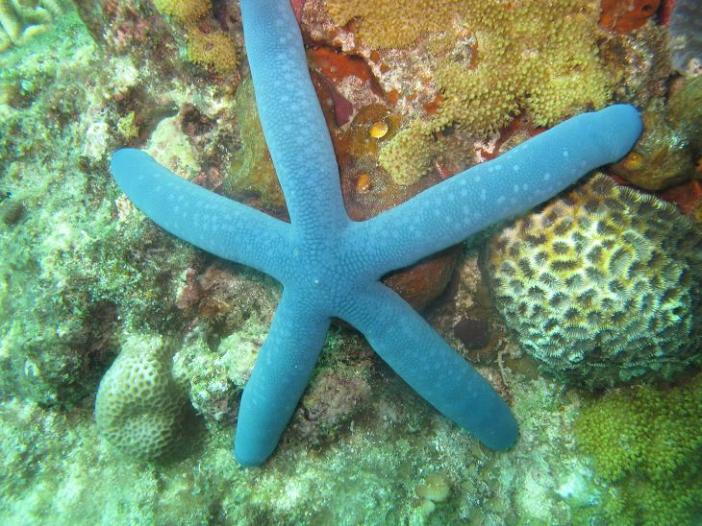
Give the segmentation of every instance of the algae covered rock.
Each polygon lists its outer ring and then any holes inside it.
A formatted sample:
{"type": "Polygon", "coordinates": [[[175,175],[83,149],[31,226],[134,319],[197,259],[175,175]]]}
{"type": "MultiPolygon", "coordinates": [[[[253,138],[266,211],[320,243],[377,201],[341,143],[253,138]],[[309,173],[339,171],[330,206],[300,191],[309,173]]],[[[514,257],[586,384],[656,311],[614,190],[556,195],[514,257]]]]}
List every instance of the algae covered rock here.
{"type": "Polygon", "coordinates": [[[671,40],[670,47],[673,64],[676,70],[684,74],[694,75],[699,74],[702,67],[702,4],[695,0],[678,0],[674,5],[672,16],[669,27],[671,40]]]}
{"type": "Polygon", "coordinates": [[[699,176],[698,164],[702,155],[702,76],[681,82],[681,87],[673,94],[665,105],[659,99],[650,104],[643,113],[644,132],[630,153],[612,167],[614,173],[643,189],[655,191],[667,188],[699,176]]]}
{"type": "Polygon", "coordinates": [[[596,175],[578,189],[549,203],[542,209],[518,220],[495,236],[489,245],[486,266],[497,309],[525,352],[540,363],[545,370],[563,379],[593,387],[609,386],[641,377],[670,377],[700,359],[702,260],[702,235],[689,219],[679,213],[674,207],[655,198],[615,184],[603,175],[596,175]]]}
{"type": "Polygon", "coordinates": [[[688,139],[679,127],[669,121],[665,107],[661,104],[652,104],[642,115],[644,126],[644,132],[632,151],[623,159],[612,167],[613,172],[640,188],[652,191],[658,191],[684,182],[692,177],[695,172],[695,166],[688,139]]]}
{"type": "Polygon", "coordinates": [[[150,460],[163,456],[174,446],[185,415],[186,398],[171,375],[171,351],[161,336],[132,335],[126,338],[119,355],[101,381],[96,400],[95,415],[99,431],[109,442],[126,454],[136,458],[150,460]]]}

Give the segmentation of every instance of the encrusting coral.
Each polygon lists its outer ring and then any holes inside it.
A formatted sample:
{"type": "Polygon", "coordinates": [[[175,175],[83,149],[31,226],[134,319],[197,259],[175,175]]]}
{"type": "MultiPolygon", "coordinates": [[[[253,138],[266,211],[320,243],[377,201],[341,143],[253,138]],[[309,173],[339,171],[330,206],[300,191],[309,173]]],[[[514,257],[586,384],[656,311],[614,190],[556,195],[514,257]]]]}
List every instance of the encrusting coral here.
{"type": "Polygon", "coordinates": [[[208,0],[154,0],[157,9],[163,14],[171,17],[184,27],[187,35],[187,56],[190,61],[219,74],[227,74],[235,70],[238,63],[233,40],[227,33],[220,29],[209,28],[205,31],[199,26],[200,22],[212,13],[212,3],[208,0]]]}
{"type": "Polygon", "coordinates": [[[220,74],[224,74],[229,73],[235,70],[238,63],[232,39],[224,31],[203,32],[196,28],[191,28],[188,32],[188,42],[187,53],[188,57],[192,62],[215,71],[220,74]]]}
{"type": "Polygon", "coordinates": [[[174,446],[185,414],[186,399],[180,387],[171,376],[171,352],[165,341],[159,336],[130,335],[124,341],[121,352],[101,381],[96,400],[95,411],[96,423],[101,434],[122,452],[135,458],[150,460],[161,457],[174,446]]]}
{"type": "Polygon", "coordinates": [[[479,2],[474,0],[444,0],[437,2],[396,2],[388,0],[373,3],[327,0],[327,7],[336,23],[343,24],[358,16],[358,37],[372,47],[397,47],[407,45],[423,33],[448,30],[454,22],[471,35],[469,54],[459,50],[452,39],[436,45],[444,51],[434,76],[442,98],[435,116],[413,120],[381,150],[380,163],[399,184],[412,184],[427,172],[433,152],[434,135],[454,125],[480,137],[505,126],[518,113],[525,112],[537,126],[551,126],[566,117],[588,109],[603,107],[611,97],[611,82],[599,59],[597,46],[599,2],[588,2],[532,0],[516,3],[479,2]]]}
{"type": "Polygon", "coordinates": [[[211,9],[211,3],[207,0],[154,0],[155,7],[162,13],[172,17],[183,24],[189,24],[194,23],[208,15],[211,9]]]}
{"type": "Polygon", "coordinates": [[[700,331],[702,327],[702,305],[698,292],[702,284],[702,236],[696,226],[672,205],[625,187],[618,186],[602,175],[596,175],[581,187],[547,204],[543,209],[521,218],[497,234],[490,244],[486,260],[487,274],[494,293],[496,307],[526,353],[537,360],[548,371],[565,379],[592,387],[608,386],[637,378],[654,376],[668,378],[700,359],[700,331]]]}
{"type": "Polygon", "coordinates": [[[359,38],[372,48],[406,47],[424,33],[441,31],[450,23],[457,10],[467,2],[460,0],[437,0],[433,1],[421,0],[382,0],[373,2],[338,0],[326,0],[327,9],[336,23],[343,26],[353,19],[360,19],[358,30],[359,38]]]}

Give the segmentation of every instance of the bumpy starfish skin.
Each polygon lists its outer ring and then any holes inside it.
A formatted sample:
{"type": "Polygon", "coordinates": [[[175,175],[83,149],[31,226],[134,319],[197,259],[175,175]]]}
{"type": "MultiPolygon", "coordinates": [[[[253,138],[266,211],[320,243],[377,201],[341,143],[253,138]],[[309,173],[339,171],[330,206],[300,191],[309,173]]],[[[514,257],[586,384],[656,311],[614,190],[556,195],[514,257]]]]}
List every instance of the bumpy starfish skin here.
{"type": "Polygon", "coordinates": [[[310,378],[332,317],[344,319],[364,334],[372,347],[408,384],[436,408],[492,449],[509,448],[517,438],[517,425],[509,409],[489,384],[396,294],[378,281],[384,275],[458,242],[490,224],[529,209],[551,197],[594,168],[621,158],[631,147],[642,130],[638,114],[632,106],[618,105],[575,117],[528,141],[496,159],[462,172],[368,221],[354,223],[346,214],[339,185],[338,168],[326,124],[309,77],[302,38],[288,0],[241,0],[246,47],[260,116],[276,171],[284,192],[291,222],[287,223],[196,186],[175,175],[138,150],[125,149],[115,152],[110,166],[115,180],[139,208],[167,231],[219,257],[249,265],[275,277],[283,284],[283,294],[268,336],[242,397],[235,440],[235,457],[244,465],[262,464],[272,453],[310,378]]]}

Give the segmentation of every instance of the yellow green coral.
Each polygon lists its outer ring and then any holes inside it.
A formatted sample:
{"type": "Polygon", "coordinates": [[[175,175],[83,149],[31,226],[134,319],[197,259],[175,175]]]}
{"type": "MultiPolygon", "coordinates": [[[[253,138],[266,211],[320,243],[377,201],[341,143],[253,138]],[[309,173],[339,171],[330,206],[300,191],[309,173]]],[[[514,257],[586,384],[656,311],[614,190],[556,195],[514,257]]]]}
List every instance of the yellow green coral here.
{"type": "Polygon", "coordinates": [[[206,33],[195,28],[189,31],[188,38],[187,54],[190,61],[221,74],[231,73],[237,67],[237,59],[234,47],[234,42],[227,34],[221,31],[215,31],[206,33]]]}
{"type": "Polygon", "coordinates": [[[423,174],[428,172],[431,166],[431,156],[439,147],[433,140],[431,127],[419,120],[414,123],[402,129],[380,149],[378,162],[393,178],[396,183],[402,185],[409,185],[415,183],[418,179],[415,174],[423,174]]]}
{"type": "Polygon", "coordinates": [[[609,524],[628,525],[690,524],[693,512],[700,511],[702,499],[702,435],[698,432],[702,427],[702,374],[699,373],[685,384],[671,388],[640,386],[610,392],[587,406],[578,417],[575,428],[576,438],[581,449],[593,457],[597,474],[614,487],[614,491],[605,495],[602,510],[609,524]]]}
{"type": "Polygon", "coordinates": [[[474,40],[472,55],[467,63],[454,57],[461,54],[446,48],[446,43],[438,45],[443,51],[435,71],[435,81],[444,98],[434,118],[413,120],[408,126],[419,129],[399,135],[385,147],[392,151],[384,153],[381,163],[397,182],[412,183],[425,174],[430,164],[431,148],[428,138],[451,125],[473,134],[483,136],[504,126],[517,114],[525,111],[537,126],[549,126],[570,115],[592,108],[600,108],[609,101],[611,94],[610,81],[599,59],[597,46],[599,2],[568,0],[525,0],[520,2],[464,0],[412,1],[381,0],[377,2],[327,0],[327,9],[337,23],[344,24],[353,18],[358,20],[357,33],[361,41],[372,47],[401,47],[409,45],[421,34],[442,31],[468,32],[474,40]],[[413,169],[411,159],[404,159],[403,154],[412,158],[423,156],[423,162],[413,169]],[[398,167],[406,167],[410,172],[397,172],[398,167]]]}
{"type": "Polygon", "coordinates": [[[209,14],[211,8],[211,4],[210,0],[154,0],[154,4],[159,11],[164,14],[172,17],[183,24],[193,23],[209,14]]]}

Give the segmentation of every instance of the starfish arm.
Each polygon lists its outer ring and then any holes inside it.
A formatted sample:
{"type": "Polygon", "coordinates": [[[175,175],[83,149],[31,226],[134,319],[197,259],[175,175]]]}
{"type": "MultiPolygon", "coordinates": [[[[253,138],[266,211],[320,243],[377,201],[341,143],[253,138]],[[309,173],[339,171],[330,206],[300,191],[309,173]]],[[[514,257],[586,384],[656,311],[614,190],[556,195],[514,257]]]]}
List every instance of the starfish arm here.
{"type": "Polygon", "coordinates": [[[625,155],[634,144],[641,132],[641,120],[635,108],[629,105],[614,105],[600,111],[578,115],[526,141],[492,161],[480,164],[428,189],[406,202],[356,227],[356,233],[364,237],[355,244],[364,248],[366,258],[376,262],[379,274],[412,264],[420,259],[461,241],[491,224],[530,209],[562,191],[588,172],[602,165],[616,161],[625,155]]]}
{"type": "Polygon", "coordinates": [[[250,378],[244,389],[240,405],[234,447],[235,456],[242,465],[250,466],[262,464],[273,452],[309,381],[315,364],[322,348],[330,321],[329,317],[310,308],[303,295],[297,291],[285,288],[267,339],[260,352],[250,378]]]}
{"type": "Polygon", "coordinates": [[[111,172],[116,182],[138,208],[168,232],[212,254],[256,268],[278,279],[285,273],[284,262],[290,250],[291,225],[252,208],[214,193],[187,181],[169,171],[144,152],[134,149],[121,149],[114,153],[111,162],[111,172]]]}
{"type": "Polygon", "coordinates": [[[411,307],[392,291],[376,282],[372,287],[365,291],[347,312],[343,313],[343,318],[363,333],[373,348],[403,380],[438,410],[461,427],[469,431],[485,445],[492,449],[506,449],[516,441],[518,431],[516,422],[509,408],[487,381],[451,348],[411,307]]]}
{"type": "Polygon", "coordinates": [[[241,6],[246,50],[253,80],[259,116],[275,168],[282,187],[291,221],[305,234],[342,228],[349,221],[344,208],[339,182],[338,166],[326,122],[309,75],[305,51],[300,30],[288,0],[241,0],[241,6]]]}

